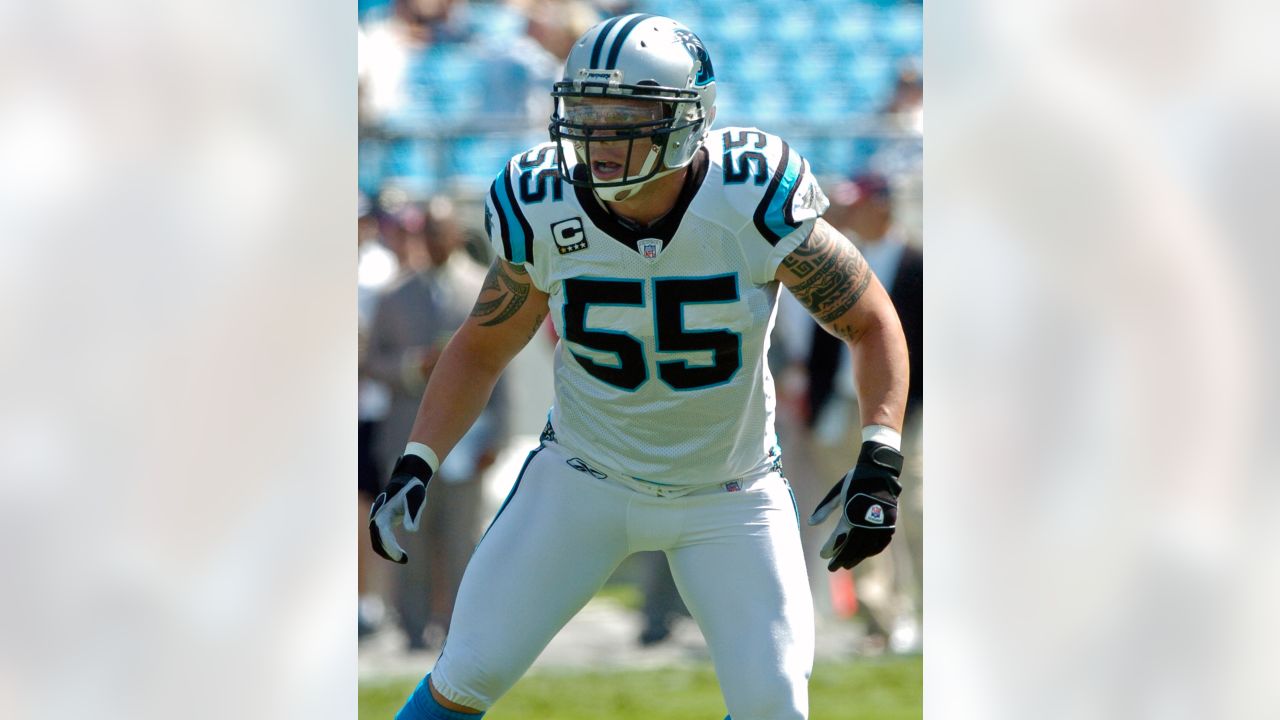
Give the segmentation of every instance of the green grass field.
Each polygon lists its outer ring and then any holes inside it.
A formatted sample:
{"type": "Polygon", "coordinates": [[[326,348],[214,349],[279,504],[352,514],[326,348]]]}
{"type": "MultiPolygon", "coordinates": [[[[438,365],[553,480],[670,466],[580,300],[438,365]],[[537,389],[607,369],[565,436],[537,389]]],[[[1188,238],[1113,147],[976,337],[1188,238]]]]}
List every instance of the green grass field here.
{"type": "MultiPolygon", "coordinates": [[[[722,720],[726,712],[713,671],[709,666],[690,669],[568,673],[564,672],[539,672],[526,677],[484,717],[489,720],[722,720]]],[[[917,720],[922,717],[922,660],[919,656],[906,658],[871,659],[844,663],[821,663],[816,666],[810,685],[811,720],[917,720]]],[[[361,684],[359,692],[359,717],[363,720],[390,720],[415,686],[416,680],[381,684],[361,684]]]]}

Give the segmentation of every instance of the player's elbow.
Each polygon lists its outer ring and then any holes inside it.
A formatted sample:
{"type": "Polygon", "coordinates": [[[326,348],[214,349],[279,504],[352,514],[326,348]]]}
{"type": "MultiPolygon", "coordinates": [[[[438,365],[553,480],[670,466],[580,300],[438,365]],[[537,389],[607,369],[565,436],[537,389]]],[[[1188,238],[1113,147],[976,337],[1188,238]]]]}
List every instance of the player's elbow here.
{"type": "Polygon", "coordinates": [[[843,339],[853,348],[866,343],[891,347],[906,347],[905,338],[899,317],[892,303],[886,297],[883,302],[879,302],[869,307],[863,308],[847,324],[848,331],[842,334],[843,339]]]}

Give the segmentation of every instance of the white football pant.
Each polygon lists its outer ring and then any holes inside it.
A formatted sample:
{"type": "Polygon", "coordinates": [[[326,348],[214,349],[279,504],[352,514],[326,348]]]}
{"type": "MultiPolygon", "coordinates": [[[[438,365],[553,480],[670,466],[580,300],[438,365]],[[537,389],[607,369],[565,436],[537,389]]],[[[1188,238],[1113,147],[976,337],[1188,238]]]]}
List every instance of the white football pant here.
{"type": "Polygon", "coordinates": [[[807,686],[814,655],[814,620],[794,501],[786,480],[775,470],[753,479],[707,485],[681,497],[659,496],[632,480],[622,480],[554,442],[546,442],[529,456],[514,489],[476,549],[462,579],[448,638],[430,679],[444,698],[485,711],[515,684],[559,630],[587,603],[628,555],[639,551],[664,550],[680,593],[706,639],[728,710],[734,720],[805,720],[808,710],[807,686]]]}

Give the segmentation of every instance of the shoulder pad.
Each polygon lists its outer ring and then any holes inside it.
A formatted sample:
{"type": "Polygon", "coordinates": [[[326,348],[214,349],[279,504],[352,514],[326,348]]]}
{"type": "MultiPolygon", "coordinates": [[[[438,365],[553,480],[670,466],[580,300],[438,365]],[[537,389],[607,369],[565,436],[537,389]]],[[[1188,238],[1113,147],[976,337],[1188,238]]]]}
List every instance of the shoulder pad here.
{"type": "Polygon", "coordinates": [[[511,177],[512,162],[508,162],[490,186],[488,201],[490,207],[486,207],[486,230],[496,246],[499,236],[501,241],[501,253],[508,262],[523,263],[532,258],[533,252],[532,244],[533,236],[532,229],[516,198],[511,177]],[[498,222],[494,223],[494,214],[498,222]]]}
{"type": "Polygon", "coordinates": [[[486,229],[495,247],[507,261],[515,263],[532,263],[534,259],[533,243],[534,234],[527,215],[528,206],[540,203],[549,198],[558,201],[564,197],[563,182],[559,176],[555,145],[547,141],[519,155],[512,157],[491,185],[486,204],[486,229]]]}
{"type": "Polygon", "coordinates": [[[714,161],[721,166],[723,180],[730,203],[737,211],[750,218],[755,230],[772,246],[799,227],[804,221],[817,217],[825,208],[825,202],[820,202],[816,196],[822,193],[816,186],[807,161],[781,138],[755,128],[730,127],[719,131],[714,142],[708,142],[708,150],[721,155],[714,161]]]}

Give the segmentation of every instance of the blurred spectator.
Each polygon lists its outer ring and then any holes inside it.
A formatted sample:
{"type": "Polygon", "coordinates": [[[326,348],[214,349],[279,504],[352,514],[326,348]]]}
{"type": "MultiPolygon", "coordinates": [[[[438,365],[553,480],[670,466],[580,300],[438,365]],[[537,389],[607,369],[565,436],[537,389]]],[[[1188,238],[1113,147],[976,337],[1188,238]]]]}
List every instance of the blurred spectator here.
{"type": "Polygon", "coordinates": [[[883,112],[900,130],[923,134],[923,80],[918,60],[913,58],[903,62],[900,66],[892,97],[883,112]]]}
{"type": "Polygon", "coordinates": [[[388,386],[368,375],[366,367],[369,328],[380,292],[394,281],[399,271],[399,264],[395,256],[381,241],[377,217],[368,198],[361,193],[359,198],[358,231],[358,445],[359,549],[358,561],[359,631],[361,637],[376,629],[382,620],[384,607],[380,585],[375,578],[383,566],[374,559],[368,538],[367,521],[372,500],[379,491],[383,470],[374,448],[378,427],[388,411],[390,399],[388,386]]]}
{"type": "Polygon", "coordinates": [[[526,34],[562,63],[556,70],[557,80],[562,73],[562,66],[577,38],[593,25],[601,20],[602,16],[591,4],[577,0],[533,0],[525,2],[513,2],[514,5],[521,6],[528,22],[526,34]]]}
{"type": "MultiPolygon", "coordinates": [[[[425,385],[446,342],[467,317],[484,281],[485,270],[464,252],[458,252],[465,240],[448,199],[436,198],[429,203],[422,232],[427,263],[423,269],[408,275],[384,294],[378,304],[370,331],[368,366],[371,374],[391,387],[391,403],[376,444],[383,466],[390,468],[404,446],[415,417],[425,385]]],[[[500,380],[484,413],[441,466],[436,480],[430,486],[420,533],[406,535],[405,548],[411,560],[398,572],[394,603],[412,650],[438,644],[447,632],[457,589],[465,564],[481,534],[482,476],[507,440],[509,423],[506,384],[500,380]]]]}
{"type": "Polygon", "coordinates": [[[881,113],[883,128],[888,133],[877,144],[877,148],[865,167],[869,170],[889,177],[902,178],[921,178],[923,171],[923,81],[918,58],[908,58],[899,65],[897,78],[892,97],[881,113]]]}
{"type": "MultiPolygon", "coordinates": [[[[908,346],[911,378],[903,436],[904,470],[900,478],[904,489],[900,500],[898,537],[887,552],[869,559],[854,569],[860,609],[864,611],[871,633],[897,652],[911,652],[920,649],[922,593],[922,460],[921,456],[922,358],[922,306],[923,256],[894,221],[894,196],[888,180],[882,175],[867,173],[832,188],[832,205],[824,217],[855,243],[890,296],[902,323],[908,346]]],[[[808,365],[809,420],[812,424],[819,471],[827,477],[838,476],[846,469],[848,448],[857,446],[861,438],[856,392],[852,380],[852,360],[844,344],[826,332],[813,332],[808,365]]]]}
{"type": "Polygon", "coordinates": [[[564,61],[574,41],[587,29],[602,18],[589,4],[575,0],[513,0],[507,4],[511,12],[519,14],[523,24],[523,33],[513,38],[499,35],[485,44],[482,50],[485,97],[484,111],[495,118],[504,116],[525,119],[533,126],[543,126],[552,112],[550,93],[552,82],[560,79],[564,61]]]}
{"type": "Polygon", "coordinates": [[[404,110],[408,104],[407,77],[414,56],[423,52],[431,45],[446,42],[460,42],[468,38],[468,28],[458,6],[466,4],[455,0],[395,0],[386,16],[370,20],[358,28],[358,70],[360,94],[360,115],[363,122],[380,123],[404,110]]]}
{"type": "Polygon", "coordinates": [[[393,253],[401,276],[425,269],[430,265],[426,247],[426,215],[418,204],[411,202],[403,191],[396,188],[387,188],[380,194],[378,203],[380,208],[378,224],[382,244],[393,253]]]}

